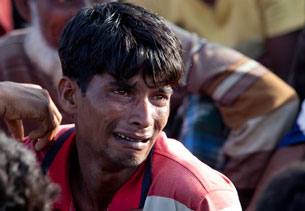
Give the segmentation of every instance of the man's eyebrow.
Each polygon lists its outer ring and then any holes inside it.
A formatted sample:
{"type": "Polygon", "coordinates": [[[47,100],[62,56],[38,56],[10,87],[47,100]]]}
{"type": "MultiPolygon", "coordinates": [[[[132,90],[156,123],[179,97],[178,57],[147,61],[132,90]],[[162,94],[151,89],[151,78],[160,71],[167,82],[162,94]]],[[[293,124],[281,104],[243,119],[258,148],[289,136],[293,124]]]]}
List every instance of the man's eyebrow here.
{"type": "Polygon", "coordinates": [[[109,82],[110,87],[111,86],[115,86],[128,89],[134,88],[136,85],[136,83],[132,84],[127,82],[128,81],[119,80],[117,81],[113,81],[109,82]]]}
{"type": "Polygon", "coordinates": [[[170,87],[160,87],[159,90],[161,92],[163,92],[167,94],[173,94],[173,89],[170,87]]]}

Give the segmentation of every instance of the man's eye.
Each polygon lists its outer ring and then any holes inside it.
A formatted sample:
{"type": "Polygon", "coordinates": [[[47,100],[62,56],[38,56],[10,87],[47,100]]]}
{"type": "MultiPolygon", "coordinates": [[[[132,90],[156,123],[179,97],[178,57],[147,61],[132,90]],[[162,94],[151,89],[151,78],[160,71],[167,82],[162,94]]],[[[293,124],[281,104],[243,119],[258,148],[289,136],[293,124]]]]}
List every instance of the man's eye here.
{"type": "Polygon", "coordinates": [[[165,101],[169,99],[169,97],[165,95],[158,95],[154,96],[155,99],[159,101],[165,101]]]}
{"type": "Polygon", "coordinates": [[[129,94],[130,93],[126,90],[120,89],[116,89],[118,90],[114,90],[113,93],[124,96],[128,96],[129,94]]]}

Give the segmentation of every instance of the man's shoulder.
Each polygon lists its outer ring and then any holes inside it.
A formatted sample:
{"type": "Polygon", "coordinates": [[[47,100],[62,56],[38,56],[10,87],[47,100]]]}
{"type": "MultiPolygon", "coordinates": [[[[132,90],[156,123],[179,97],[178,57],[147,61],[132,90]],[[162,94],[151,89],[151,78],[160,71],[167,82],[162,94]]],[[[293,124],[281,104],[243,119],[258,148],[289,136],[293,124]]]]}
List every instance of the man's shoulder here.
{"type": "Polygon", "coordinates": [[[221,206],[227,207],[239,203],[237,193],[235,187],[227,177],[203,163],[194,156],[179,142],[173,139],[169,139],[162,133],[156,143],[152,160],[152,184],[149,196],[155,198],[152,200],[163,200],[176,201],[191,209],[196,209],[200,206],[218,206],[213,203],[223,203],[221,206]],[[230,198],[231,202],[226,200],[226,198],[230,198]]]}
{"type": "Polygon", "coordinates": [[[159,177],[166,178],[170,180],[174,177],[177,182],[178,180],[180,185],[185,184],[192,185],[201,186],[203,193],[211,191],[209,190],[214,190],[220,187],[223,188],[234,189],[232,183],[223,175],[219,172],[213,169],[198,159],[190,152],[184,147],[182,143],[176,140],[167,138],[165,134],[161,134],[162,137],[158,139],[155,148],[153,158],[153,174],[159,177]],[[191,177],[193,181],[189,182],[191,177]],[[154,163],[157,164],[154,167],[154,163]]]}

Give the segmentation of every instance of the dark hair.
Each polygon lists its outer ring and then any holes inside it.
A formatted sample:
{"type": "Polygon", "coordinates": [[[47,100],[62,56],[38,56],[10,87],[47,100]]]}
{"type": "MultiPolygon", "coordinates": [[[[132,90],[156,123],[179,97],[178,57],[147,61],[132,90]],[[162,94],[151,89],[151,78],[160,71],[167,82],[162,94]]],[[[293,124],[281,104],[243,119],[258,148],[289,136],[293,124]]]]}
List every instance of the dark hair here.
{"type": "Polygon", "coordinates": [[[305,210],[305,163],[303,162],[301,163],[295,163],[285,168],[276,174],[271,180],[262,193],[258,201],[256,208],[257,211],[274,211],[283,210],[287,211],[298,210],[305,210]]]}
{"type": "Polygon", "coordinates": [[[51,206],[57,195],[59,188],[50,182],[49,178],[44,176],[39,166],[33,153],[19,143],[3,134],[4,133],[0,133],[0,210],[11,211],[46,211],[51,210],[51,206]]]}
{"type": "Polygon", "coordinates": [[[93,75],[107,73],[119,80],[126,80],[136,75],[141,72],[144,80],[147,85],[146,77],[152,78],[153,86],[168,85],[175,86],[179,84],[183,73],[183,64],[181,56],[181,45],[179,40],[174,34],[166,25],[163,18],[156,14],[152,14],[141,7],[126,3],[113,2],[104,4],[96,4],[91,8],[85,8],[78,12],[78,14],[68,22],[61,36],[59,44],[59,54],[61,59],[63,74],[75,80],[84,94],[93,75]]]}

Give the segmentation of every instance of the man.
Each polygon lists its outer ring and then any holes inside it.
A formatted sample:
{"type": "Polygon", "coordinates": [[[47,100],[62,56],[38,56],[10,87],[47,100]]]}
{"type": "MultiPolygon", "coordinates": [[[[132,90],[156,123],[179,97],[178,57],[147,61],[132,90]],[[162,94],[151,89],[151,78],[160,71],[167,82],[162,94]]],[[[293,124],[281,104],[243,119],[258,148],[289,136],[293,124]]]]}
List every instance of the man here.
{"type": "MultiPolygon", "coordinates": [[[[233,50],[204,40],[197,36],[168,23],[171,28],[182,42],[183,58],[185,73],[183,80],[187,83],[177,89],[171,101],[172,111],[179,107],[188,106],[188,96],[208,96],[219,109],[220,115],[217,117],[223,121],[228,134],[220,144],[215,144],[210,135],[207,139],[208,144],[204,145],[201,140],[193,147],[200,150],[194,151],[198,157],[214,167],[218,167],[232,180],[239,190],[253,190],[260,175],[272,151],[283,134],[291,128],[297,111],[298,103],[296,92],[262,66],[252,60],[233,50]],[[216,150],[209,150],[213,145],[217,145],[216,150]],[[208,156],[212,157],[211,162],[207,158],[208,156]]],[[[59,106],[53,86],[54,82],[51,77],[40,77],[42,70],[38,73],[34,65],[30,68],[20,65],[11,65],[8,61],[18,61],[8,52],[7,48],[1,48],[1,43],[4,44],[13,37],[12,34],[4,40],[0,41],[0,49],[6,49],[4,54],[0,54],[0,79],[38,84],[49,91],[57,106],[59,106]],[[1,56],[5,57],[2,62],[1,56]],[[19,79],[22,74],[24,78],[19,79]],[[18,77],[14,74],[18,72],[18,77]]],[[[26,16],[31,1],[32,7],[37,6],[41,25],[51,27],[45,27],[44,32],[52,32],[50,36],[45,35],[42,37],[55,37],[60,30],[51,30],[67,21],[67,16],[81,1],[77,1],[72,4],[67,1],[54,3],[48,0],[36,1],[25,0],[16,2],[20,11],[26,16]],[[58,24],[46,24],[57,20],[58,24]]],[[[216,127],[214,115],[205,121],[204,129],[210,128],[214,131],[216,127]]],[[[39,151],[53,134],[40,138],[37,147],[39,151]]],[[[70,116],[59,107],[63,115],[64,124],[70,116]]],[[[172,128],[174,121],[169,122],[168,134],[174,134],[172,128]]],[[[26,133],[34,127],[26,122],[26,133]]],[[[193,140],[197,140],[193,134],[188,131],[187,135],[193,140]]],[[[213,132],[220,136],[224,134],[223,130],[213,132]]],[[[29,58],[25,57],[22,64],[28,64],[29,58]]],[[[195,112],[190,118],[197,118],[199,112],[195,112]]],[[[20,47],[17,42],[12,39],[12,43],[20,47]]],[[[18,127],[15,122],[10,128],[18,127]]],[[[18,48],[17,53],[25,51],[18,48]]],[[[198,127],[201,133],[204,127],[198,127]]],[[[11,45],[8,49],[14,49],[11,45]]],[[[100,0],[99,2],[108,2],[100,0]]],[[[42,54],[40,50],[36,51],[42,54]]],[[[54,60],[51,64],[56,63],[54,60]]]]}
{"type": "MultiPolygon", "coordinates": [[[[230,181],[224,176],[202,163],[192,155],[176,140],[168,139],[162,130],[166,124],[169,114],[170,98],[172,94],[172,88],[178,85],[183,73],[180,42],[159,16],[149,13],[142,8],[127,4],[111,3],[97,5],[92,8],[82,9],[68,24],[63,32],[59,45],[59,53],[62,64],[64,77],[59,82],[59,99],[63,109],[73,117],[76,127],[66,126],[60,129],[56,139],[43,151],[37,153],[37,157],[42,160],[42,167],[61,188],[61,196],[53,207],[58,210],[132,210],[136,209],[155,210],[241,210],[236,190],[230,181]]],[[[10,99],[15,97],[3,93],[3,105],[10,99]]],[[[30,148],[35,140],[27,139],[26,142],[30,148]]]]}

